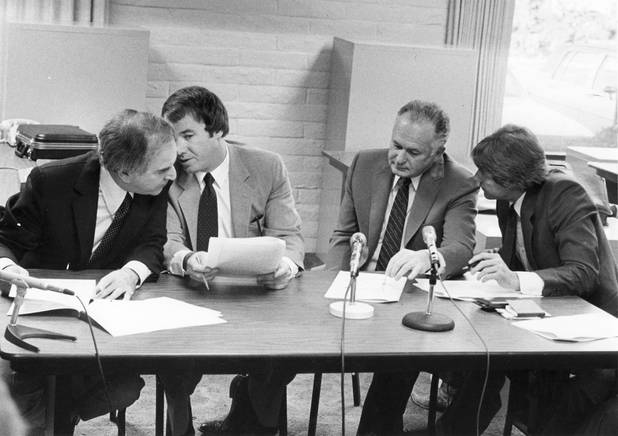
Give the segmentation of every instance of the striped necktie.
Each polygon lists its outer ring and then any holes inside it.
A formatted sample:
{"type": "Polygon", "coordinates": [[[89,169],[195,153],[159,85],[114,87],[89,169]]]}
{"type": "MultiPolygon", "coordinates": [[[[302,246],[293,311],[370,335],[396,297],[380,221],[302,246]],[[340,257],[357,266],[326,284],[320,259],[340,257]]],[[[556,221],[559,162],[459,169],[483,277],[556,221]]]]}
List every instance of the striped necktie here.
{"type": "Polygon", "coordinates": [[[397,193],[390,212],[389,218],[383,239],[376,267],[376,271],[384,271],[393,255],[399,251],[401,246],[404,226],[407,212],[409,194],[410,178],[400,178],[397,183],[398,187],[397,193]]]}
{"type": "Polygon", "coordinates": [[[128,192],[115,214],[111,224],[106,231],[97,247],[89,259],[89,266],[95,266],[109,254],[115,239],[120,231],[130,209],[132,198],[128,192]]]}

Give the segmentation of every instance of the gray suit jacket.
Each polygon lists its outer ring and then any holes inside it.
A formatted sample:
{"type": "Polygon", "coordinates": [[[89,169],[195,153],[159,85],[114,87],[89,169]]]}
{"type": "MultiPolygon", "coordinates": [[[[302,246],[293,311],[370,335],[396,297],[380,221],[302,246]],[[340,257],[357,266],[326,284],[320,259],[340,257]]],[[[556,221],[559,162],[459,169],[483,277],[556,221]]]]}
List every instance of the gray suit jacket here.
{"type": "MultiPolygon", "coordinates": [[[[262,216],[263,235],[278,237],[286,242],[286,256],[293,260],[299,267],[303,268],[304,245],[301,233],[301,220],[296,210],[287,171],[280,157],[274,153],[263,150],[228,144],[229,156],[229,181],[233,237],[246,237],[259,236],[258,225],[254,218],[262,216]]],[[[167,217],[167,241],[164,247],[165,265],[169,268],[173,255],[180,250],[193,249],[197,231],[197,218],[200,195],[200,188],[195,176],[181,170],[174,184],[170,187],[167,217]]]]}
{"type": "MultiPolygon", "coordinates": [[[[431,225],[435,228],[437,236],[437,245],[446,262],[446,277],[458,273],[472,255],[475,241],[475,231],[476,201],[478,186],[469,171],[452,160],[445,154],[442,162],[435,165],[422,175],[404,234],[405,247],[412,250],[418,250],[426,248],[422,238],[422,226],[431,225]]],[[[387,149],[361,151],[354,159],[348,171],[344,195],[340,208],[339,220],[330,240],[330,247],[327,264],[330,269],[348,269],[350,253],[349,237],[356,232],[362,232],[367,236],[369,261],[376,250],[384,220],[389,194],[394,177],[387,160],[387,149]]]]}

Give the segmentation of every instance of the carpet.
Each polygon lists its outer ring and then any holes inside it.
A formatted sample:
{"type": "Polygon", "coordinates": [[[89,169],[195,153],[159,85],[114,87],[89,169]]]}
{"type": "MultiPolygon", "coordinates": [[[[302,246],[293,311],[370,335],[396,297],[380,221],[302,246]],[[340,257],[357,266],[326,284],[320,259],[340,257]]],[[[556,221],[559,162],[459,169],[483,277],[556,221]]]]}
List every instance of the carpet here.
{"type": "MultiPolygon", "coordinates": [[[[223,417],[229,409],[231,401],[228,395],[228,387],[233,375],[205,375],[192,396],[192,402],[195,419],[195,428],[203,420],[223,417]]],[[[299,374],[288,386],[288,435],[293,436],[307,435],[307,430],[313,380],[313,374],[299,374]]],[[[317,427],[317,434],[327,436],[341,434],[340,384],[340,376],[336,374],[324,374],[322,384],[317,427]]],[[[146,384],[139,399],[126,412],[126,436],[145,436],[154,434],[155,406],[155,376],[144,376],[146,384]]],[[[110,422],[107,415],[88,421],[79,423],[74,435],[113,436],[117,434],[116,425],[110,422]]],[[[355,435],[362,407],[354,407],[352,397],[351,375],[347,374],[345,378],[345,419],[346,435],[355,435]]],[[[406,430],[421,430],[427,426],[427,411],[410,401],[404,417],[406,430]]],[[[504,419],[504,406],[484,435],[491,436],[498,436],[502,434],[504,419]]],[[[428,374],[422,372],[415,386],[415,390],[428,392],[430,379],[428,374]]],[[[364,372],[360,377],[361,399],[367,390],[372,375],[364,372]]],[[[514,429],[513,436],[522,435],[514,429]]]]}

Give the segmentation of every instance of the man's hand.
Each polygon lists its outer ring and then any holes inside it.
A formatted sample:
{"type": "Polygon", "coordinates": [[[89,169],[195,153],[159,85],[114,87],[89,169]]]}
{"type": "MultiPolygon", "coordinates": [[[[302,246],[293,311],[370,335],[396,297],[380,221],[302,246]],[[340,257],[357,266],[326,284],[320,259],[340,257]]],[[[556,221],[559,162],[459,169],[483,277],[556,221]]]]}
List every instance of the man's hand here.
{"type": "Polygon", "coordinates": [[[285,288],[293,277],[292,271],[289,264],[282,259],[279,264],[276,270],[272,273],[257,276],[257,280],[258,284],[263,286],[268,289],[278,290],[285,288]]]}
{"type": "Polygon", "coordinates": [[[203,251],[197,251],[191,255],[187,261],[187,267],[185,271],[185,275],[187,275],[193,280],[200,282],[212,280],[216,275],[218,273],[218,269],[209,268],[205,266],[206,264],[208,253],[203,251]]]}
{"type": "Polygon", "coordinates": [[[471,265],[477,263],[470,271],[471,275],[476,273],[476,278],[483,282],[494,279],[502,287],[519,291],[520,287],[519,279],[516,273],[510,270],[498,253],[481,252],[473,256],[468,262],[471,265]]]}
{"type": "Polygon", "coordinates": [[[29,271],[20,266],[16,264],[12,264],[3,269],[3,271],[5,271],[9,273],[15,274],[23,276],[29,276],[29,271]]]}
{"type": "Polygon", "coordinates": [[[111,299],[112,300],[117,298],[124,294],[124,300],[130,300],[134,293],[138,283],[139,279],[138,275],[132,270],[128,268],[121,268],[123,269],[116,270],[103,277],[98,283],[96,287],[96,297],[98,298],[111,299]]]}
{"type": "Polygon", "coordinates": [[[392,277],[396,280],[407,275],[410,280],[414,279],[418,275],[427,271],[431,267],[429,255],[427,250],[423,250],[415,251],[406,249],[402,249],[391,258],[387,266],[385,273],[387,276],[392,277]]]}

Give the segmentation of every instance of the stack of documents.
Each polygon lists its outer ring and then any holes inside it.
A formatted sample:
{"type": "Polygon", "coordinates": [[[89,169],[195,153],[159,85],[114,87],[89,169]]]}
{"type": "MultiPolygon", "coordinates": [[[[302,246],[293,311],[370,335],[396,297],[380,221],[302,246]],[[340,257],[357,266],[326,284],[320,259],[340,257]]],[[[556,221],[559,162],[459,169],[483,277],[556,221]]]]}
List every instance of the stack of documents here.
{"type": "Polygon", "coordinates": [[[604,312],[598,312],[598,313],[567,316],[558,316],[550,318],[546,318],[514,322],[513,325],[533,332],[543,337],[554,340],[561,341],[581,342],[590,341],[618,336],[618,319],[604,312]]]}
{"type": "Polygon", "coordinates": [[[218,274],[227,275],[253,276],[261,274],[266,274],[274,272],[279,264],[285,252],[285,242],[278,238],[266,236],[262,237],[242,238],[224,238],[214,237],[210,239],[207,262],[205,266],[218,269],[218,274]]]}
{"type": "MultiPolygon", "coordinates": [[[[449,294],[454,300],[472,301],[476,298],[492,299],[493,298],[507,298],[512,299],[526,297],[522,293],[505,288],[501,286],[494,280],[483,282],[473,279],[467,280],[442,280],[443,286],[439,280],[434,289],[434,295],[443,298],[448,298],[449,294]],[[444,289],[448,289],[448,294],[444,289]]],[[[429,291],[429,279],[416,279],[415,285],[421,289],[427,292],[429,291]]]]}
{"type": "MultiPolygon", "coordinates": [[[[359,301],[380,303],[389,302],[395,302],[399,301],[401,294],[408,278],[404,277],[397,281],[382,274],[360,272],[356,280],[356,300],[359,301]]],[[[350,273],[345,271],[340,271],[325,294],[325,298],[343,300],[350,280],[350,273]]],[[[349,300],[350,296],[348,291],[347,299],[349,300]]]]}
{"type": "Polygon", "coordinates": [[[167,297],[161,297],[143,300],[95,300],[88,307],[88,315],[113,336],[120,336],[162,330],[196,326],[220,324],[226,322],[221,316],[221,312],[187,303],[167,297]]]}
{"type": "MultiPolygon", "coordinates": [[[[19,313],[21,315],[49,312],[69,313],[79,317],[83,314],[84,310],[79,300],[87,307],[88,315],[104,329],[113,336],[118,336],[169,329],[225,323],[221,312],[183,302],[175,299],[164,297],[141,300],[104,300],[95,298],[96,281],[92,280],[54,279],[41,279],[46,282],[75,292],[75,296],[37,289],[28,289],[19,313]]],[[[8,312],[8,316],[12,314],[14,307],[13,303],[8,312]]],[[[15,297],[15,292],[12,288],[10,296],[15,297]]]]}

